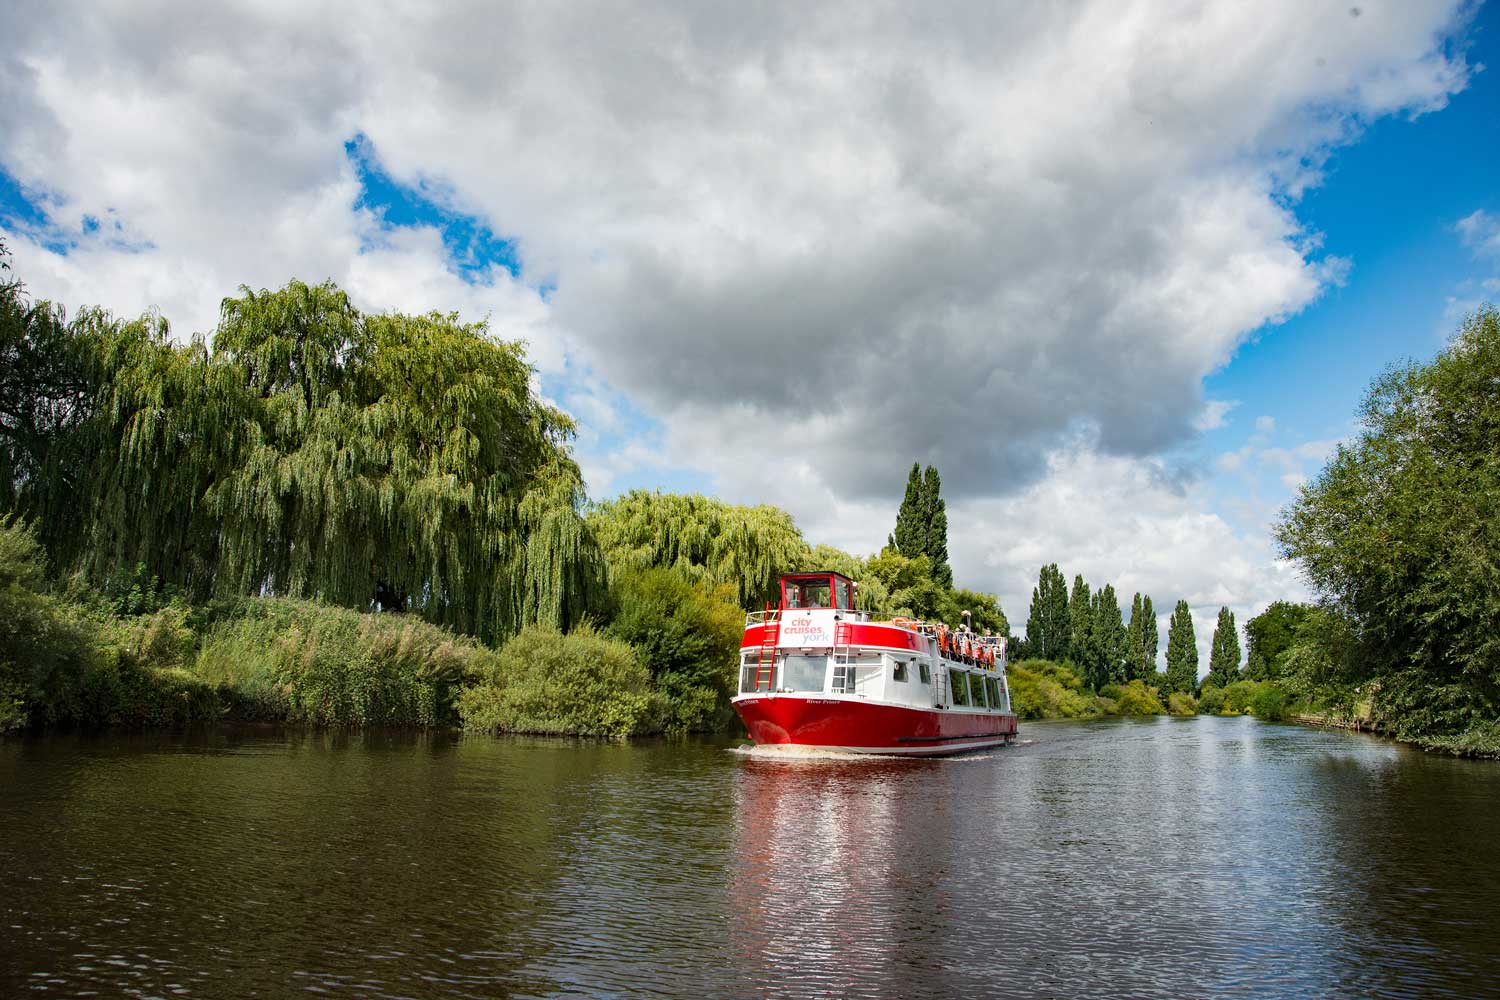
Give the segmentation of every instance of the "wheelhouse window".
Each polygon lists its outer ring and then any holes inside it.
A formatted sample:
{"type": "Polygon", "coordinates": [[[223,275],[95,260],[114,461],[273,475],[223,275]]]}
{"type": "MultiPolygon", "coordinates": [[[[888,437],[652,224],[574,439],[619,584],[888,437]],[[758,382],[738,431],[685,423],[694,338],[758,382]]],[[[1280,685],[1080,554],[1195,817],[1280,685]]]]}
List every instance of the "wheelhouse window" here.
{"type": "Polygon", "coordinates": [[[853,585],[847,578],[835,573],[786,575],[782,577],[782,590],[783,606],[789,609],[830,608],[851,610],[853,606],[853,585]]]}
{"type": "Polygon", "coordinates": [[[919,679],[922,684],[927,685],[931,685],[931,673],[929,664],[925,661],[921,661],[918,666],[919,672],[919,679]]]}
{"type": "Polygon", "coordinates": [[[827,660],[826,656],[786,655],[782,665],[782,688],[789,691],[822,693],[824,691],[827,660]]]}
{"type": "Polygon", "coordinates": [[[906,661],[897,660],[893,662],[892,671],[892,679],[896,682],[906,683],[909,679],[908,670],[908,666],[906,661]]]}

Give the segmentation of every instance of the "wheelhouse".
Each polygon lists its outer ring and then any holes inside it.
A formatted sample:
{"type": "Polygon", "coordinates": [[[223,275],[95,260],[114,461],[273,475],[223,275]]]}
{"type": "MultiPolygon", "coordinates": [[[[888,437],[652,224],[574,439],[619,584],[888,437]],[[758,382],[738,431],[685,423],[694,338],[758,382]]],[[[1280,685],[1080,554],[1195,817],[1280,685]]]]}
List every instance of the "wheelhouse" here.
{"type": "Polygon", "coordinates": [[[817,572],[802,574],[788,574],[781,577],[781,609],[821,609],[852,610],[856,586],[849,578],[834,572],[817,572]]]}

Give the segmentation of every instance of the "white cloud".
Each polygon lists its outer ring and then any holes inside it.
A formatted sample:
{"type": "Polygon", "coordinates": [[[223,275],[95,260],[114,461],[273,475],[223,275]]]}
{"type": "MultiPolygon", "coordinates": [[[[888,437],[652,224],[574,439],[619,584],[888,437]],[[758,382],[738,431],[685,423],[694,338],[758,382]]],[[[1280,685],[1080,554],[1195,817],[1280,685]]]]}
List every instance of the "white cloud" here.
{"type": "Polygon", "coordinates": [[[1198,416],[1191,422],[1195,430],[1202,431],[1214,430],[1225,426],[1227,414],[1240,405],[1239,401],[1207,400],[1198,416]]]}
{"type": "Polygon", "coordinates": [[[1500,257],[1500,217],[1481,209],[1474,212],[1457,223],[1455,227],[1464,245],[1472,250],[1477,257],[1500,257]]]}

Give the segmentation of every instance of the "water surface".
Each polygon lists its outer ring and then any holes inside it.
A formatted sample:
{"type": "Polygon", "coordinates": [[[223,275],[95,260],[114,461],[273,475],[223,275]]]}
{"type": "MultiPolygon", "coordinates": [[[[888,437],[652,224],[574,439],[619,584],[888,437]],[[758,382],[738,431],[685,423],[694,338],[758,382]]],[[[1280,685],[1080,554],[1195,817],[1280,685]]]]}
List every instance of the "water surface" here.
{"type": "Polygon", "coordinates": [[[210,733],[169,736],[54,737],[0,742],[0,996],[277,997],[324,993],[347,997],[505,996],[842,997],[1477,997],[1500,992],[1500,765],[1428,756],[1365,736],[1226,718],[1024,725],[1024,746],[955,760],[771,760],[729,752],[733,742],[657,742],[623,745],[400,734],[210,733]]]}

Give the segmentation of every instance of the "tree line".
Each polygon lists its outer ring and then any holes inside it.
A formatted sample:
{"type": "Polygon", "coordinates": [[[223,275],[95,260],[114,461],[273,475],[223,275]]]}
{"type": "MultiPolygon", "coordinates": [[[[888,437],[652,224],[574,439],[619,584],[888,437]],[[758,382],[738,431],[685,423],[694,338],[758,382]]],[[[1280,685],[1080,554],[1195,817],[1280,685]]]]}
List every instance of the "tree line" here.
{"type": "MultiPolygon", "coordinates": [[[[1016,643],[1015,656],[1075,664],[1086,684],[1097,690],[1111,684],[1123,684],[1137,680],[1157,686],[1167,693],[1191,693],[1199,689],[1199,658],[1190,607],[1185,600],[1178,600],[1169,620],[1164,674],[1156,671],[1160,634],[1151,596],[1136,592],[1126,621],[1112,583],[1094,591],[1081,575],[1075,575],[1071,590],[1056,563],[1042,566],[1031,599],[1025,639],[1016,643]]],[[[1224,687],[1240,678],[1240,644],[1234,614],[1226,607],[1221,607],[1211,646],[1210,669],[1203,683],[1224,687]]]]}

